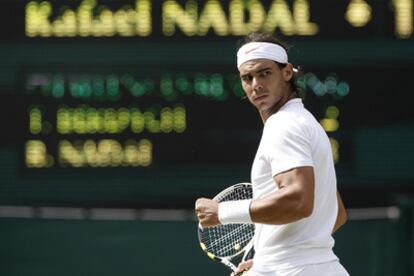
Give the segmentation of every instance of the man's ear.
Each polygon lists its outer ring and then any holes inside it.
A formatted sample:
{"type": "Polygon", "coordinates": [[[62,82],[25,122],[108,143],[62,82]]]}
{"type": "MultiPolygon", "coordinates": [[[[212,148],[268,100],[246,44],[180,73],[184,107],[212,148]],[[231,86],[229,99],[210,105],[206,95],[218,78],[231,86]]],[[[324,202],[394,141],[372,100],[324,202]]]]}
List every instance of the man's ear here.
{"type": "Polygon", "coordinates": [[[293,65],[290,63],[288,63],[285,67],[283,71],[283,76],[285,80],[286,81],[290,81],[293,76],[293,65]]]}

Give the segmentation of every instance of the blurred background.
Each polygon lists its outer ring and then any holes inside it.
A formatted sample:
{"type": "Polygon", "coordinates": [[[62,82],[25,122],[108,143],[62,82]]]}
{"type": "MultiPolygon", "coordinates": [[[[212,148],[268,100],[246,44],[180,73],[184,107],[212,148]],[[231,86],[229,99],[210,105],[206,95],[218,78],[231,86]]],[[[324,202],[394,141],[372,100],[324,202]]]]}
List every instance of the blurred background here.
{"type": "Polygon", "coordinates": [[[258,30],[277,34],[288,43],[291,62],[304,70],[297,83],[306,90],[305,105],[318,119],[330,138],[337,171],[338,187],[349,213],[349,222],[335,234],[335,252],[352,275],[413,275],[414,111],[411,92],[414,69],[413,0],[273,0],[157,0],[0,0],[0,276],[86,275],[91,276],[128,275],[228,275],[229,271],[219,263],[211,262],[199,248],[193,209],[195,199],[202,196],[212,196],[229,185],[249,180],[250,168],[262,131],[262,124],[257,113],[244,98],[237,72],[235,55],[239,40],[247,33],[258,30]]]}

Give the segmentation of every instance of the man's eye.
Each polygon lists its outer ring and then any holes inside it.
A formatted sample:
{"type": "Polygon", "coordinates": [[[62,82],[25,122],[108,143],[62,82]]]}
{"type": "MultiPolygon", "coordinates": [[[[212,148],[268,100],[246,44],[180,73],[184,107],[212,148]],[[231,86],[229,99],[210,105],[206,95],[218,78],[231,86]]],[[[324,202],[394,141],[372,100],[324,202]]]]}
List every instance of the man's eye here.
{"type": "Polygon", "coordinates": [[[242,76],[242,80],[246,82],[251,81],[252,77],[248,76],[244,76],[243,78],[242,76]]]}

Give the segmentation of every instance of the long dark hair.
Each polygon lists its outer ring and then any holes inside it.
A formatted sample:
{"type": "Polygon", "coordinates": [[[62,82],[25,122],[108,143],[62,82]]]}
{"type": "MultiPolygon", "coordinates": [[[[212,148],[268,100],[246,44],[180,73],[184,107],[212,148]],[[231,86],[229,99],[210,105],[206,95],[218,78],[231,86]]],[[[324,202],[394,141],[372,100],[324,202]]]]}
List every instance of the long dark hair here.
{"type": "MultiPolygon", "coordinates": [[[[273,43],[278,45],[282,47],[288,52],[289,46],[288,48],[287,44],[274,35],[269,33],[258,32],[254,32],[247,35],[241,40],[240,40],[238,44],[239,48],[248,43],[253,42],[264,42],[273,43]]],[[[297,97],[304,98],[304,91],[297,83],[298,78],[302,75],[302,71],[300,66],[294,68],[292,77],[289,82],[292,92],[297,97]]],[[[281,63],[275,61],[276,64],[282,69],[287,66],[287,64],[281,63]]]]}

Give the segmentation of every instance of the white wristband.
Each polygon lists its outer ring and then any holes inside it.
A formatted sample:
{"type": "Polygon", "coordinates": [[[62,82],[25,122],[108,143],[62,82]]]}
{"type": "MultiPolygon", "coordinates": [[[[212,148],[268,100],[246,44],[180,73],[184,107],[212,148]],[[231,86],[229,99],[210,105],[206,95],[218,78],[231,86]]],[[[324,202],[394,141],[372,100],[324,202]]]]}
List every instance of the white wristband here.
{"type": "Polygon", "coordinates": [[[219,203],[218,217],[221,224],[240,223],[253,223],[250,216],[250,206],[252,199],[247,200],[229,201],[219,203]]]}

